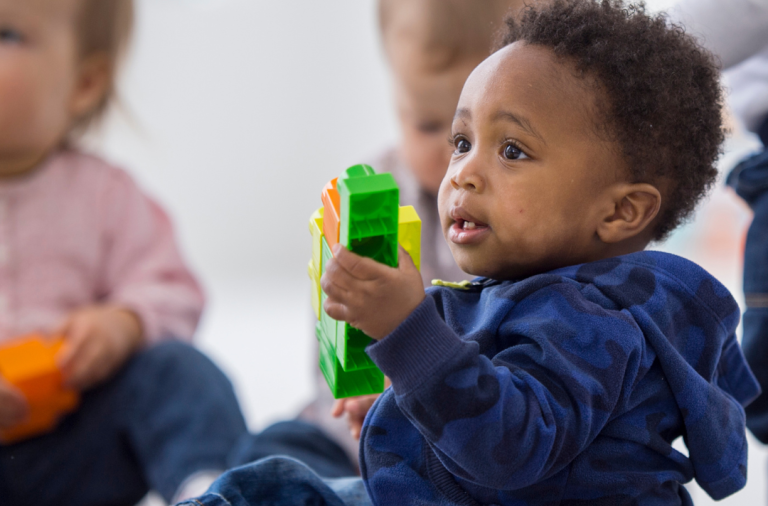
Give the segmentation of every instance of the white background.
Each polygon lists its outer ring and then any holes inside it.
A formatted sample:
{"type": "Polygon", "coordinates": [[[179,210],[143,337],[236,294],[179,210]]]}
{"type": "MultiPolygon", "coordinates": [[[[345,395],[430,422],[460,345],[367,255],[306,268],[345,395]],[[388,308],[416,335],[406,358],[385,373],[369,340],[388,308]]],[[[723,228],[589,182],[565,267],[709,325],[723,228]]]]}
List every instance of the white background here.
{"type": "MultiPolygon", "coordinates": [[[[309,285],[305,269],[311,252],[307,224],[309,214],[320,205],[319,192],[324,183],[352,164],[361,162],[397,140],[388,76],[379,44],[374,0],[138,0],[138,17],[134,45],[121,80],[122,105],[91,144],[111,160],[127,168],[168,209],[176,224],[178,238],[189,262],[206,286],[208,304],[197,342],[232,378],[252,430],[282,418],[291,417],[313,396],[314,339],[310,332],[309,285]]],[[[738,294],[740,287],[740,264],[726,243],[722,256],[693,246],[707,241],[705,228],[697,223],[682,230],[664,248],[692,257],[713,272],[738,294]]],[[[699,214],[699,221],[729,219],[737,241],[748,221],[748,213],[720,189],[699,214]]],[[[752,446],[748,489],[720,504],[765,504],[765,450],[756,443],[752,446]]],[[[754,144],[754,140],[737,135],[723,164],[729,165],[754,144]]],[[[647,1],[656,10],[671,4],[670,0],[647,1]]],[[[694,491],[697,504],[709,504],[705,494],[694,491]]]]}

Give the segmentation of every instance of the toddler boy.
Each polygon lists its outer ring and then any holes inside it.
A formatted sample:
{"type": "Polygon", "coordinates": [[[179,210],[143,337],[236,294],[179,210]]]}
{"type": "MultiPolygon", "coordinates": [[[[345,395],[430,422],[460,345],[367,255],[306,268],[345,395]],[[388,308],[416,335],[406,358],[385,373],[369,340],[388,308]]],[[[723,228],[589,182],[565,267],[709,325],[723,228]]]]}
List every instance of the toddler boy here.
{"type": "Polygon", "coordinates": [[[519,22],[511,21],[501,49],[475,69],[465,84],[452,125],[453,154],[438,196],[443,233],[460,268],[481,277],[468,285],[424,291],[418,271],[403,251],[398,268],[390,268],[337,247],[322,282],[328,315],[356,326],[378,341],[367,352],[393,383],[368,413],[361,436],[361,481],[321,481],[299,462],[274,457],[225,474],[197,504],[288,504],[304,504],[310,498],[330,504],[673,505],[693,503],[682,484],[694,479],[716,500],[736,492],[746,483],[747,448],[743,407],[759,392],[734,335],[740,310],[726,288],[695,264],[670,254],[643,251],[651,241],[662,239],[688,216],[716,178],[715,164],[724,138],[721,122],[722,96],[715,59],[680,29],[618,0],[556,0],[549,6],[529,6],[519,22]],[[671,447],[678,437],[684,437],[688,456],[671,447]]]}
{"type": "MultiPolygon", "coordinates": [[[[490,54],[494,36],[502,26],[504,17],[519,10],[524,3],[519,0],[379,0],[380,30],[384,51],[392,72],[394,95],[401,135],[400,142],[369,162],[379,172],[391,172],[398,183],[402,205],[413,205],[422,221],[421,274],[426,287],[434,279],[458,281],[469,278],[457,265],[443,237],[437,205],[437,193],[449,162],[452,149],[447,140],[462,87],[472,70],[490,54]]],[[[378,395],[349,398],[334,402],[319,369],[315,366],[319,388],[317,397],[300,416],[320,426],[357,461],[358,441],[364,417],[378,395]],[[331,414],[337,417],[345,415],[346,421],[333,418],[331,414]]]]}

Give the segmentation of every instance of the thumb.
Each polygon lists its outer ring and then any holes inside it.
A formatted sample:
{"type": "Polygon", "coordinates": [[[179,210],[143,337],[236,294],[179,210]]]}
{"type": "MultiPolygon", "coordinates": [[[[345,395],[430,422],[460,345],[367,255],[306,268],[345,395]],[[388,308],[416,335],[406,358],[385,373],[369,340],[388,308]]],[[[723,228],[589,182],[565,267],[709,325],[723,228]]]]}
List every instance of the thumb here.
{"type": "Polygon", "coordinates": [[[89,328],[77,314],[70,316],[62,327],[63,331],[59,335],[65,338],[64,344],[57,357],[57,362],[62,369],[68,369],[75,358],[81,351],[83,343],[89,332],[89,328]]]}
{"type": "Polygon", "coordinates": [[[398,266],[401,270],[412,271],[410,270],[418,271],[413,260],[408,252],[404,249],[402,245],[398,245],[398,266]]]}
{"type": "Polygon", "coordinates": [[[58,337],[64,337],[70,332],[73,321],[73,314],[69,314],[66,318],[64,318],[58,326],[54,330],[51,335],[58,337]]]}

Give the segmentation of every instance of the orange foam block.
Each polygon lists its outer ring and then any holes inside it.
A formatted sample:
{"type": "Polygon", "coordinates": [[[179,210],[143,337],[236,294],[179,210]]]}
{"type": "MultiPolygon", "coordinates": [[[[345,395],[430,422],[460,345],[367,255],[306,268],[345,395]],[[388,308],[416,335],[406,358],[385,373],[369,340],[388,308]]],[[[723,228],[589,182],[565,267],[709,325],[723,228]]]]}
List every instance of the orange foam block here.
{"type": "Polygon", "coordinates": [[[324,187],[321,195],[321,199],[324,205],[323,224],[323,234],[330,249],[339,242],[340,234],[340,197],[337,188],[337,182],[338,178],[335,178],[324,187]]]}
{"type": "Polygon", "coordinates": [[[0,346],[0,373],[6,381],[18,389],[26,397],[30,410],[29,417],[25,422],[9,429],[0,430],[0,440],[7,443],[27,438],[53,429],[62,415],[76,408],[79,402],[79,397],[76,391],[64,387],[62,374],[56,362],[56,357],[64,343],[63,339],[49,339],[42,336],[34,335],[11,341],[0,346]]]}

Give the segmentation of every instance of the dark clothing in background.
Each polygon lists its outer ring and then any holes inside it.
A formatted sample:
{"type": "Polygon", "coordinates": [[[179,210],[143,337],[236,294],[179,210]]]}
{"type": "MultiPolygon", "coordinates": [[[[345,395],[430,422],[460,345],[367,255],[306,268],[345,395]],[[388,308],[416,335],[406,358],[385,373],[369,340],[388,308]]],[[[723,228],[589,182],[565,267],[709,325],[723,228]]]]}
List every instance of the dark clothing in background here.
{"type": "MultiPolygon", "coordinates": [[[[728,177],[728,184],[747,202],[754,212],[754,217],[748,232],[745,248],[743,283],[747,308],[743,316],[743,332],[742,346],[747,360],[761,386],[763,393],[746,409],[748,429],[764,444],[768,444],[768,150],[764,149],[761,153],[756,154],[739,164],[728,177]]],[[[764,146],[768,146],[768,117],[759,130],[764,146]]]]}
{"type": "Polygon", "coordinates": [[[80,408],[63,420],[55,432],[12,445],[0,447],[0,503],[4,506],[124,506],[138,503],[151,487],[169,501],[185,479],[197,472],[227,469],[226,457],[236,442],[246,431],[246,426],[230,382],[208,358],[189,345],[168,340],[136,354],[113,379],[84,394],[80,408]]]}

